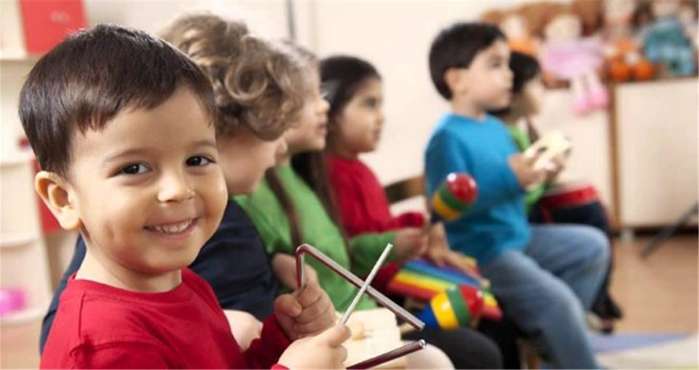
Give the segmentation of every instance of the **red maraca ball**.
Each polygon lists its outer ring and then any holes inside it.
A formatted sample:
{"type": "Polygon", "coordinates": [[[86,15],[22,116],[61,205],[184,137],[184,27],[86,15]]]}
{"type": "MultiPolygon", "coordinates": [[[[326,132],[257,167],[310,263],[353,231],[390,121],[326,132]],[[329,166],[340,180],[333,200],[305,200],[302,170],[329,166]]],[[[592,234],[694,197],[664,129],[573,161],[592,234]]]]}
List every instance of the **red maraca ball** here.
{"type": "Polygon", "coordinates": [[[478,194],[478,189],[475,180],[470,176],[464,173],[452,173],[448,175],[446,182],[448,191],[458,200],[465,204],[472,204],[475,200],[478,194]]]}

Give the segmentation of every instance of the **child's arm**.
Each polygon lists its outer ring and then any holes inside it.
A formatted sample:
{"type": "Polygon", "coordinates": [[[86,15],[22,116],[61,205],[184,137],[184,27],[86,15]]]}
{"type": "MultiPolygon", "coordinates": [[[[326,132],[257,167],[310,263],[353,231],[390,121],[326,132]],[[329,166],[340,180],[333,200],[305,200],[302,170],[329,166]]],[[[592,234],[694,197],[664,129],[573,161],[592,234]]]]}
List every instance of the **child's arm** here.
{"type": "Polygon", "coordinates": [[[507,160],[503,160],[490,170],[499,174],[499,176],[492,176],[487,183],[473,173],[471,148],[451,135],[449,132],[444,131],[433,138],[427,150],[425,160],[425,171],[427,192],[430,197],[451,172],[464,172],[474,177],[479,189],[479,194],[477,200],[469,209],[469,213],[478,213],[510,200],[524,191],[507,160]]]}
{"type": "Polygon", "coordinates": [[[423,212],[412,211],[402,213],[397,216],[393,217],[394,222],[401,228],[408,227],[415,227],[417,228],[425,226],[426,220],[425,214],[421,213],[423,212]]]}
{"type": "Polygon", "coordinates": [[[373,229],[371,222],[366,216],[366,212],[364,208],[365,199],[360,190],[363,185],[351,176],[331,176],[330,178],[334,195],[336,200],[341,219],[342,225],[350,237],[373,229]]]}
{"type": "MultiPolygon", "coordinates": [[[[384,233],[368,233],[360,234],[352,238],[348,241],[349,245],[349,254],[352,262],[351,267],[352,272],[359,276],[367,276],[374,264],[381,254],[387,244],[394,242],[396,236],[396,232],[386,232],[384,233]]],[[[392,261],[396,260],[398,256],[395,249],[391,251],[387,261],[392,261]]]]}
{"type": "Polygon", "coordinates": [[[281,356],[284,352],[291,342],[288,337],[284,333],[275,316],[272,315],[264,321],[260,337],[252,341],[248,349],[243,352],[248,367],[253,368],[269,368],[278,363],[281,356]]]}
{"type": "Polygon", "coordinates": [[[251,342],[256,338],[260,337],[262,328],[262,323],[253,316],[247,312],[238,310],[228,310],[224,309],[223,311],[233,335],[241,350],[249,348],[251,342]]]}
{"type": "Polygon", "coordinates": [[[161,369],[179,367],[172,359],[168,360],[163,350],[156,345],[146,341],[120,341],[116,342],[109,342],[94,346],[82,345],[75,348],[68,353],[60,354],[60,358],[53,358],[51,352],[47,351],[42,355],[40,368],[67,368],[90,369],[100,368],[143,369],[161,369]]]}

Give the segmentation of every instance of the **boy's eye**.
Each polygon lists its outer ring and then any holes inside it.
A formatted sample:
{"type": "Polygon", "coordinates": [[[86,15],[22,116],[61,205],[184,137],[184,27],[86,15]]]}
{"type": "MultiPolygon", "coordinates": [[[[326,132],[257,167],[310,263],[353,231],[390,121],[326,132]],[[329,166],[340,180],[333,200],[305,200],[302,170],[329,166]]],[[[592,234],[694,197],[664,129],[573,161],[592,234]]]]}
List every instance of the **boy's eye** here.
{"type": "Polygon", "coordinates": [[[187,166],[204,166],[209,164],[214,163],[214,161],[204,156],[193,156],[189,158],[188,158],[186,162],[187,166]]]}
{"type": "Polygon", "coordinates": [[[370,108],[374,108],[378,105],[378,101],[375,99],[371,98],[365,100],[364,105],[370,108]]]}
{"type": "Polygon", "coordinates": [[[144,164],[140,163],[133,163],[135,164],[130,164],[123,167],[119,170],[119,174],[132,175],[134,175],[144,173],[150,169],[144,164]]]}

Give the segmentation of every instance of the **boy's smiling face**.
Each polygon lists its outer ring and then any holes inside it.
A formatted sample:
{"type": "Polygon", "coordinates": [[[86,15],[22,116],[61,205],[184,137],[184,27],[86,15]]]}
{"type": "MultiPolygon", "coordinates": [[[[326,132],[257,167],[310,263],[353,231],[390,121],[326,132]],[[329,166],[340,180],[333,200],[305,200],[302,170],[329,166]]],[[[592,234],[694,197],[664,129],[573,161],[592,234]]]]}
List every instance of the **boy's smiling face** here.
{"type": "Polygon", "coordinates": [[[481,51],[477,54],[468,68],[462,69],[457,69],[456,73],[460,74],[451,86],[454,96],[460,95],[484,111],[501,109],[508,106],[512,97],[512,84],[513,74],[509,67],[510,49],[504,40],[498,39],[491,46],[481,51]]]}
{"type": "MultiPolygon", "coordinates": [[[[210,124],[211,119],[190,89],[180,87],[171,97],[153,109],[126,109],[119,113],[101,130],[88,130],[84,133],[76,132],[72,139],[70,169],[64,184],[76,226],[80,227],[91,251],[100,262],[140,274],[157,275],[179,270],[192,262],[204,244],[216,230],[222,217],[227,197],[223,176],[218,164],[214,127],[210,124]]],[[[62,226],[70,222],[63,219],[62,226]]]]}

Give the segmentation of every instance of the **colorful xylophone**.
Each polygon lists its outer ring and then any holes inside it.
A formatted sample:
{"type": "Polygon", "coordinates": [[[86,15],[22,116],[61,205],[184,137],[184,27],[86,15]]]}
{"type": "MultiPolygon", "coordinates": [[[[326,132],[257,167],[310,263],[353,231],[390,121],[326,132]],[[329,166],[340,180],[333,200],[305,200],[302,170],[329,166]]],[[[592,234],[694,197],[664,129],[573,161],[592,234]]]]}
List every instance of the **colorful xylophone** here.
{"type": "Polygon", "coordinates": [[[480,275],[474,261],[473,269],[466,272],[447,267],[438,267],[424,260],[416,260],[406,263],[390,282],[387,288],[389,292],[413,298],[418,300],[431,302],[426,307],[422,315],[425,322],[429,321],[445,329],[452,328],[455,322],[461,325],[471,325],[481,317],[494,320],[498,320],[502,317],[502,313],[496,300],[489,289],[489,282],[480,275]]]}

